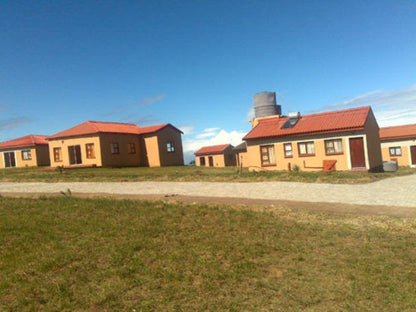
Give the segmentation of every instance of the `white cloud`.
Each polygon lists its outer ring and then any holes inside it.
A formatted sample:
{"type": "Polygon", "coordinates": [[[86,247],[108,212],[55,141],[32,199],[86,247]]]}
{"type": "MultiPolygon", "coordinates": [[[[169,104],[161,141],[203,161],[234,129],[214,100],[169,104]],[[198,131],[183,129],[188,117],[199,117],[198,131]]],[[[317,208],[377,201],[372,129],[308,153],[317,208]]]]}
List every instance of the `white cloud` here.
{"type": "Polygon", "coordinates": [[[179,129],[185,134],[183,135],[188,135],[193,133],[194,129],[194,127],[192,126],[179,126],[179,129]]]}
{"type": "Polygon", "coordinates": [[[399,125],[416,123],[416,109],[392,109],[388,110],[375,111],[374,113],[380,127],[394,126],[399,125]]]}
{"type": "Polygon", "coordinates": [[[206,132],[202,133],[196,136],[197,139],[202,139],[212,137],[216,135],[216,132],[206,132]]]}
{"type": "Polygon", "coordinates": [[[217,127],[213,127],[211,128],[207,128],[202,131],[205,132],[214,132],[218,130],[219,130],[221,129],[217,127]]]}
{"type": "Polygon", "coordinates": [[[209,128],[203,130],[203,132],[198,134],[193,137],[184,136],[183,145],[185,163],[189,163],[191,160],[195,159],[194,152],[202,147],[207,146],[225,144],[231,144],[235,146],[241,143],[243,138],[247,133],[235,130],[229,132],[225,130],[217,128],[209,128]],[[206,130],[214,130],[216,131],[206,132],[206,130]],[[208,134],[210,136],[204,136],[208,134]]]}
{"type": "Polygon", "coordinates": [[[324,111],[370,105],[375,113],[379,126],[385,126],[398,125],[412,123],[416,123],[416,84],[409,87],[396,90],[385,91],[383,90],[378,90],[372,91],[329,105],[323,107],[318,111],[324,111]]]}

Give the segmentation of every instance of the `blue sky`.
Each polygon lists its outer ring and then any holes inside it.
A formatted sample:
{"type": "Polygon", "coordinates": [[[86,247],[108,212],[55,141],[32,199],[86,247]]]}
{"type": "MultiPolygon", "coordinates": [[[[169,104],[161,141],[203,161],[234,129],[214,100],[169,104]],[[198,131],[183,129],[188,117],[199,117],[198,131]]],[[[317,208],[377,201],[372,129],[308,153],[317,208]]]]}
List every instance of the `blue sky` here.
{"type": "Polygon", "coordinates": [[[184,144],[187,155],[200,146],[230,142],[236,144],[251,127],[247,121],[254,94],[261,91],[276,91],[284,113],[297,110],[304,114],[313,112],[366,105],[372,105],[381,126],[416,122],[416,1],[185,1],[1,1],[0,9],[0,142],[28,134],[52,134],[87,120],[131,122],[143,125],[169,122],[185,131],[184,144]]]}

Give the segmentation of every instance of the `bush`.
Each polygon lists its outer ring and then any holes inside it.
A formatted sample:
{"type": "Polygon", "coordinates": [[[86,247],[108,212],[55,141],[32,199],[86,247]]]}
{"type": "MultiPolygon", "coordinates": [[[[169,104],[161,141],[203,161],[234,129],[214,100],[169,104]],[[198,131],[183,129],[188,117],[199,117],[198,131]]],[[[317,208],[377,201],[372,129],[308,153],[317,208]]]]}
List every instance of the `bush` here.
{"type": "Polygon", "coordinates": [[[300,172],[301,171],[299,166],[298,165],[294,165],[292,169],[293,172],[300,172]]]}

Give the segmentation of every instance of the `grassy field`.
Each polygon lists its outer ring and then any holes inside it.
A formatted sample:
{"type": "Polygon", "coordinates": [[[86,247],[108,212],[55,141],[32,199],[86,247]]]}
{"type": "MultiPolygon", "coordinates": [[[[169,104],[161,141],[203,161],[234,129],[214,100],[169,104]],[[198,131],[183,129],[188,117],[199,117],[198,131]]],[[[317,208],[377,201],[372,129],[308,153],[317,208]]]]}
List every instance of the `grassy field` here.
{"type": "Polygon", "coordinates": [[[269,172],[250,172],[245,168],[240,176],[237,168],[209,168],[190,166],[183,166],[179,167],[170,167],[154,168],[140,167],[118,168],[94,168],[53,170],[49,168],[17,168],[0,170],[0,181],[43,181],[47,182],[70,181],[113,181],[117,182],[126,181],[191,181],[236,182],[271,181],[285,181],[333,183],[366,183],[376,181],[385,178],[416,173],[416,169],[407,167],[400,168],[397,172],[391,173],[344,172],[335,172],[331,173],[317,172],[285,172],[281,171],[269,172]]]}
{"type": "Polygon", "coordinates": [[[237,311],[405,311],[416,310],[416,219],[326,214],[290,210],[284,207],[250,210],[237,207],[169,204],[154,202],[100,199],[80,199],[63,196],[58,198],[22,199],[0,197],[0,310],[23,311],[237,311]]]}

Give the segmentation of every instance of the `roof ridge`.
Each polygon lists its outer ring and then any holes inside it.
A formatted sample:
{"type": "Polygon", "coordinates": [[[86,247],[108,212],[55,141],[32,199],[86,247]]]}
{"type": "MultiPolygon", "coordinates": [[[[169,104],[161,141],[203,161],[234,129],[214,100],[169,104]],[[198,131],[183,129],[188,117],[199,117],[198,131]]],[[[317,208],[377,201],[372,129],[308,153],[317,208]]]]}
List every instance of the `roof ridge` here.
{"type": "Polygon", "coordinates": [[[99,130],[97,126],[96,127],[95,122],[91,121],[87,121],[86,123],[91,125],[95,130],[95,132],[99,132],[99,130]]]}
{"type": "Polygon", "coordinates": [[[137,124],[131,123],[119,122],[103,121],[98,121],[88,120],[87,123],[101,123],[114,124],[118,124],[131,125],[138,126],[137,124]]]}
{"type": "Polygon", "coordinates": [[[401,127],[412,126],[416,126],[416,123],[413,123],[411,124],[398,125],[394,126],[380,127],[380,129],[385,129],[394,128],[401,127]]]}
{"type": "Polygon", "coordinates": [[[368,110],[372,107],[370,106],[359,106],[361,107],[357,107],[346,109],[332,111],[322,112],[305,115],[302,116],[302,115],[299,117],[304,117],[308,116],[308,117],[320,115],[326,115],[339,114],[339,113],[355,111],[360,110],[368,110]]]}

